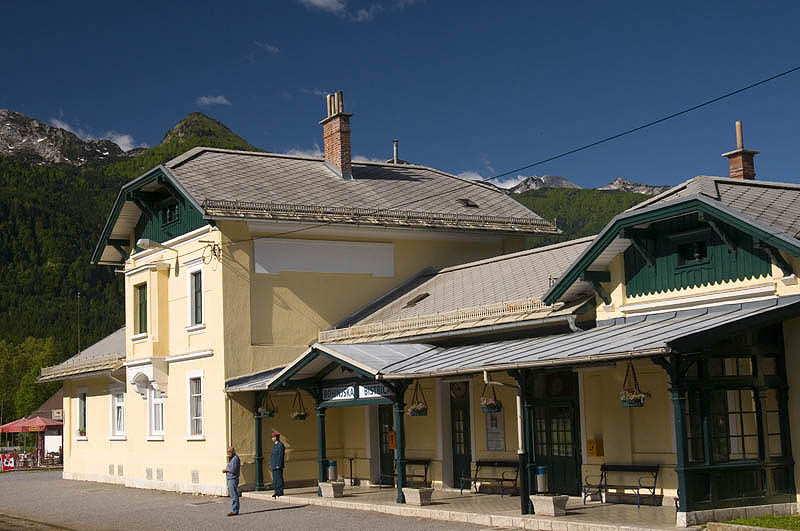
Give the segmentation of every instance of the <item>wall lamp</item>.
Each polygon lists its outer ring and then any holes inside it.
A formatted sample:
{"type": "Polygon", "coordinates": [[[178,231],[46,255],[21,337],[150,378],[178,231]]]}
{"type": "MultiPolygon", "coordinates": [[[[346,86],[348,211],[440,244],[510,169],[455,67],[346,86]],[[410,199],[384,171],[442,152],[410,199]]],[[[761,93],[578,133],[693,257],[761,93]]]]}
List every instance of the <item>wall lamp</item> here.
{"type": "Polygon", "coordinates": [[[154,240],[146,238],[141,238],[136,242],[136,246],[140,248],[148,250],[161,249],[168,250],[176,252],[176,257],[175,261],[174,274],[177,277],[179,274],[179,255],[178,250],[171,247],[166,246],[154,240]]]}

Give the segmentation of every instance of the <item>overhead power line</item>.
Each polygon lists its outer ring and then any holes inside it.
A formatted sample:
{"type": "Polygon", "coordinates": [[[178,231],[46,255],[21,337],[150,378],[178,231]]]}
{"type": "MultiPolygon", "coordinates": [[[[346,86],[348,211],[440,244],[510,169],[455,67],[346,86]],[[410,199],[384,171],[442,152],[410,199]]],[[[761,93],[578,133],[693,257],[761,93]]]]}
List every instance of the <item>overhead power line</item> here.
{"type": "Polygon", "coordinates": [[[746,91],[774,80],[788,75],[800,69],[799,65],[788,70],[706,101],[636,127],[601,139],[542,160],[484,179],[485,181],[489,181],[537,166],[552,161],[568,156],[587,149],[645,129],[707,106],[746,91]]]}
{"type": "MultiPolygon", "coordinates": [[[[399,209],[423,201],[454,192],[468,187],[477,182],[487,182],[565,157],[631,134],[659,124],[702,108],[786,76],[800,70],[800,66],[796,66],[782,72],[692,106],[619,133],[614,134],[592,142],[518,168],[486,178],[473,180],[468,183],[464,183],[451,189],[377,210],[375,213],[399,209]]],[[[262,237],[258,239],[273,238],[293,234],[326,226],[335,222],[330,221],[262,237]]],[[[228,243],[232,244],[250,240],[237,240],[228,243]]]]}

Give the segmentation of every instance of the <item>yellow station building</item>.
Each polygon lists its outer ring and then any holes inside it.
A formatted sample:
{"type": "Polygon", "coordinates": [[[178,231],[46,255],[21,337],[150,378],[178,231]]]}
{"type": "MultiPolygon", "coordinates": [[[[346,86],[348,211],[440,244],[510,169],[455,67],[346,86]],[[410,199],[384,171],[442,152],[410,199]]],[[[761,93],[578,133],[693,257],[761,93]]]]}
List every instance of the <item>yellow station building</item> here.
{"type": "Polygon", "coordinates": [[[327,460],[337,460],[339,476],[363,485],[396,485],[401,504],[404,485],[425,483],[438,488],[519,488],[522,512],[531,512],[526,493],[537,492],[537,473],[547,471],[548,491],[610,501],[675,505],[679,526],[712,520],[715,510],[765,505],[776,514],[797,510],[798,397],[800,289],[795,272],[800,268],[800,186],[754,180],[753,152],[742,147],[728,154],[731,176],[694,178],[615,217],[599,235],[522,252],[524,236],[556,232],[553,226],[492,188],[394,159],[386,164],[354,164],[349,159],[349,115],[342,112],[341,96],[329,98],[324,160],[197,148],[124,186],[94,257],[98,263],[125,264],[127,327],[63,364],[43,370],[41,380],[65,380],[65,477],[224,495],[224,446],[233,444],[243,458],[243,482],[259,490],[270,484],[262,462],[264,433],[282,432],[287,448],[287,479],[290,486],[329,481],[327,460]]]}

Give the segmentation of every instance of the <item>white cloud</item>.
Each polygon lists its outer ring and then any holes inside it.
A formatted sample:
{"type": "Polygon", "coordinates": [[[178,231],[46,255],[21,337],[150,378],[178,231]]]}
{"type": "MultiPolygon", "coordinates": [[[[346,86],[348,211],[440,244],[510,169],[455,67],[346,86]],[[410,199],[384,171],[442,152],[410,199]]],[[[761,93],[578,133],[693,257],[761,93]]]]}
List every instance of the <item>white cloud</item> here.
{"type": "Polygon", "coordinates": [[[467,171],[457,174],[457,177],[459,177],[463,179],[472,180],[483,180],[483,178],[479,173],[472,171],[467,171]]]}
{"type": "Polygon", "coordinates": [[[120,133],[113,131],[109,131],[103,136],[116,144],[124,151],[129,151],[137,147],[146,147],[137,145],[134,139],[130,134],[120,133]]]}
{"type": "Polygon", "coordinates": [[[301,88],[300,93],[323,97],[333,92],[318,88],[310,89],[301,88]]]}
{"type": "Polygon", "coordinates": [[[195,103],[202,106],[219,105],[232,105],[230,101],[223,95],[217,96],[201,96],[195,99],[195,103]]]}
{"type": "Polygon", "coordinates": [[[491,179],[483,176],[479,173],[474,171],[465,171],[456,175],[459,177],[468,180],[481,181],[485,181],[485,182],[499,187],[508,189],[514,186],[526,178],[526,176],[518,175],[515,177],[508,177],[497,179],[491,179]]]}
{"type": "Polygon", "coordinates": [[[81,128],[76,129],[62,119],[52,118],[50,120],[51,125],[69,131],[85,141],[103,139],[107,139],[115,143],[124,151],[128,151],[137,147],[147,147],[147,144],[141,143],[137,143],[134,139],[132,135],[125,133],[121,133],[113,130],[108,131],[101,135],[95,135],[89,131],[81,128]]]}
{"type": "Polygon", "coordinates": [[[255,41],[254,40],[254,44],[269,53],[274,55],[275,54],[279,53],[280,49],[278,47],[265,42],[255,41]]]}
{"type": "Polygon", "coordinates": [[[416,0],[380,0],[372,4],[366,8],[360,8],[353,12],[348,9],[346,0],[296,0],[302,5],[307,8],[335,14],[347,20],[355,22],[367,22],[373,20],[378,13],[384,11],[398,11],[402,10],[416,2],[416,0]]]}
{"type": "Polygon", "coordinates": [[[315,158],[321,158],[325,156],[319,145],[315,143],[313,148],[305,148],[295,147],[288,150],[285,154],[295,156],[315,158]]]}
{"type": "Polygon", "coordinates": [[[498,179],[491,181],[496,185],[502,188],[511,188],[515,186],[527,178],[527,177],[522,175],[518,175],[514,177],[506,177],[498,179]]]}
{"type": "Polygon", "coordinates": [[[372,163],[385,163],[387,159],[382,159],[378,158],[368,157],[360,155],[355,155],[352,159],[353,162],[372,163]]]}
{"type": "Polygon", "coordinates": [[[340,13],[344,13],[345,9],[345,0],[298,0],[300,4],[304,5],[306,7],[339,14],[340,13]]]}

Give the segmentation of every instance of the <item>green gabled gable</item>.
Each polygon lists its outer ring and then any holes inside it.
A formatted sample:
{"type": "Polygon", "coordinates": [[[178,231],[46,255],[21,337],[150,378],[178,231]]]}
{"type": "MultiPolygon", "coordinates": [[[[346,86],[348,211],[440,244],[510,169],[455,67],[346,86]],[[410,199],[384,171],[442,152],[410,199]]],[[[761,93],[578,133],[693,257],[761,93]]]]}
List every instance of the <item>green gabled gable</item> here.
{"type": "Polygon", "coordinates": [[[624,233],[626,237],[634,238],[642,250],[649,255],[649,260],[636,248],[630,247],[624,252],[625,288],[627,296],[643,295],[690,287],[708,285],[718,282],[755,278],[771,274],[771,258],[757,245],[757,241],[750,235],[740,231],[718,226],[719,234],[697,215],[690,215],[656,222],[647,230],[634,233],[624,233]]]}
{"type": "MultiPolygon", "coordinates": [[[[800,257],[800,241],[773,234],[768,227],[747,218],[742,214],[719,203],[701,196],[692,196],[678,201],[621,214],[615,217],[595,239],[593,243],[569,268],[543,297],[545,304],[552,304],[558,300],[574,282],[578,281],[581,277],[602,253],[616,238],[625,236],[625,231],[637,231],[637,227],[692,214],[700,214],[720,227],[723,234],[739,232],[750,237],[753,243],[753,249],[757,246],[763,249],[772,248],[783,251],[792,256],[800,257]]],[[[756,264],[747,267],[745,274],[752,274],[750,270],[757,270],[764,265],[759,263],[756,255],[756,264]]],[[[685,282],[693,282],[696,280],[687,278],[685,282]]],[[[751,254],[758,255],[759,251],[751,254]]]]}
{"type": "Polygon", "coordinates": [[[141,215],[133,228],[136,240],[146,238],[163,242],[194,230],[209,223],[204,217],[203,210],[194,198],[188,194],[166,167],[160,165],[123,186],[118,195],[91,259],[92,264],[99,263],[106,247],[113,247],[123,254],[128,254],[130,244],[128,240],[111,238],[125,203],[132,203],[141,211],[141,215]]]}

